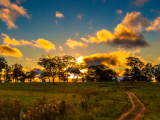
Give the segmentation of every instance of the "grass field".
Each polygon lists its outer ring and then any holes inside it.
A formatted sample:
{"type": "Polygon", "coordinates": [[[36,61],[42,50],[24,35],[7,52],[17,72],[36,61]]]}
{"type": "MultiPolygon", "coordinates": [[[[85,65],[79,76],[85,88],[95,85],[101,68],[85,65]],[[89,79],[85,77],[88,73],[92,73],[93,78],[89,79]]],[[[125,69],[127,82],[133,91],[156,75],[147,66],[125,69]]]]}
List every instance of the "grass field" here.
{"type": "Polygon", "coordinates": [[[134,87],[128,83],[126,83],[126,85],[125,89],[127,89],[134,93],[135,93],[135,94],[141,101],[142,102],[143,102],[146,107],[146,113],[144,117],[144,118],[141,119],[146,120],[159,120],[160,116],[159,112],[160,110],[160,83],[157,82],[153,83],[139,82],[141,83],[136,83],[136,86],[140,89],[138,89],[135,87],[134,87]]]}
{"type": "MultiPolygon", "coordinates": [[[[24,112],[24,116],[29,116],[25,118],[28,119],[31,117],[31,112],[27,112],[28,109],[34,113],[34,109],[44,109],[38,106],[45,106],[44,104],[62,104],[61,103],[63,99],[66,103],[66,107],[67,105],[71,106],[65,109],[69,109],[67,111],[74,111],[69,114],[66,112],[62,114],[58,113],[54,113],[56,114],[54,119],[79,120],[85,119],[90,120],[98,120],[96,119],[103,120],[113,120],[117,118],[126,110],[131,106],[131,104],[127,95],[123,90],[120,90],[115,87],[110,92],[110,90],[114,84],[113,82],[105,83],[94,83],[90,82],[92,83],[55,83],[54,87],[51,83],[13,83],[9,84],[5,83],[0,84],[0,97],[3,98],[3,103],[8,98],[12,99],[16,99],[20,101],[20,107],[18,108],[23,107],[24,112]],[[57,103],[53,102],[51,103],[47,101],[56,101],[57,103]],[[39,104],[35,106],[34,107],[35,103],[39,104]],[[74,109],[73,106],[73,100],[74,102],[74,109]],[[44,100],[43,102],[43,98],[45,98],[45,102],[44,100]],[[32,107],[27,107],[30,106],[32,107]]],[[[36,117],[44,118],[45,120],[47,112],[45,115],[36,117]]],[[[1,117],[5,118],[4,114],[1,117]]],[[[9,115],[13,117],[15,116],[13,115],[9,115]]],[[[54,117],[50,116],[50,119],[54,117]]],[[[50,111],[51,109],[51,105],[50,107],[50,111]]],[[[61,107],[58,109],[61,109],[62,105],[61,107]]],[[[9,113],[9,110],[4,111],[8,111],[9,113]]]]}
{"type": "MultiPolygon", "coordinates": [[[[120,116],[124,112],[132,106],[127,94],[123,90],[119,89],[120,85],[115,85],[113,88],[114,82],[102,83],[89,82],[85,83],[77,83],[71,82],[73,83],[55,83],[54,87],[51,83],[4,83],[0,84],[0,100],[0,109],[4,109],[0,113],[0,118],[7,120],[7,116],[11,116],[9,118],[19,119],[20,109],[23,108],[23,120],[27,120],[31,118],[33,119],[64,120],[80,120],[84,119],[91,120],[114,120],[120,116]],[[65,100],[65,105],[63,104],[65,100]]],[[[143,102],[146,107],[146,115],[141,119],[146,120],[158,120],[160,117],[159,110],[160,112],[160,105],[159,101],[160,97],[160,83],[136,83],[139,89],[129,83],[125,83],[125,89],[126,89],[132,92],[143,102]]],[[[133,100],[136,106],[134,110],[124,119],[131,119],[141,106],[133,96],[133,100]]]]}

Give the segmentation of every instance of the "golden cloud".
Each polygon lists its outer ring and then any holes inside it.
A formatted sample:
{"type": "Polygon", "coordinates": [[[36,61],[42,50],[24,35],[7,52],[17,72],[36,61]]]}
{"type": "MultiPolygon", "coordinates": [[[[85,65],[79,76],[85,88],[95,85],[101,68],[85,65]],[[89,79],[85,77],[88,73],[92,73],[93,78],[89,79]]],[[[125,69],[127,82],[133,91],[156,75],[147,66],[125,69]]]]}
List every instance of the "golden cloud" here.
{"type": "Polygon", "coordinates": [[[36,40],[29,41],[31,42],[23,40],[19,40],[19,41],[13,38],[12,39],[10,38],[9,37],[7,34],[2,34],[4,33],[0,34],[4,37],[2,38],[3,40],[3,44],[8,45],[19,46],[28,45],[32,47],[36,47],[44,49],[48,52],[49,51],[52,49],[56,49],[54,44],[53,44],[49,41],[41,38],[35,41],[36,40]]]}
{"type": "Polygon", "coordinates": [[[59,50],[62,51],[63,51],[63,50],[62,46],[59,46],[59,50]]]}
{"type": "Polygon", "coordinates": [[[31,61],[33,59],[26,58],[27,61],[31,61]]]}
{"type": "Polygon", "coordinates": [[[50,41],[40,38],[41,39],[36,40],[38,41],[33,41],[35,42],[34,46],[40,48],[45,49],[47,52],[51,50],[52,49],[56,49],[55,45],[50,42],[50,41]]]}
{"type": "Polygon", "coordinates": [[[77,46],[78,46],[86,48],[87,46],[87,45],[81,42],[77,42],[76,40],[73,40],[70,38],[66,40],[68,42],[66,43],[70,48],[74,49],[76,45],[77,46]]]}
{"type": "Polygon", "coordinates": [[[16,19],[16,18],[20,16],[21,14],[23,17],[27,17],[29,20],[30,16],[29,16],[26,11],[27,10],[22,7],[23,6],[18,6],[17,4],[9,2],[11,1],[9,0],[0,0],[0,6],[4,7],[6,8],[2,8],[0,11],[0,19],[7,24],[8,29],[15,28],[19,28],[13,23],[16,19]]]}
{"type": "Polygon", "coordinates": [[[26,40],[21,40],[19,41],[13,38],[11,40],[10,37],[6,34],[2,33],[1,35],[3,36],[2,40],[3,38],[3,44],[8,45],[18,46],[23,45],[33,45],[33,43],[32,42],[24,41],[26,40]]]}
{"type": "Polygon", "coordinates": [[[145,40],[144,39],[143,34],[138,32],[140,31],[149,25],[149,24],[146,18],[141,17],[141,13],[139,12],[133,12],[131,13],[127,13],[127,14],[123,20],[122,23],[118,24],[116,28],[114,28],[114,32],[112,33],[109,31],[105,29],[103,29],[99,31],[97,31],[96,36],[96,37],[88,35],[88,39],[84,38],[81,38],[81,40],[86,42],[87,43],[99,43],[103,42],[109,45],[114,46],[120,46],[126,48],[140,47],[144,47],[149,46],[148,42],[145,40]]]}
{"type": "Polygon", "coordinates": [[[156,31],[160,30],[160,17],[157,18],[153,20],[154,21],[150,23],[152,24],[147,28],[146,27],[146,31],[152,31],[150,30],[156,31]]]}
{"type": "Polygon", "coordinates": [[[0,19],[7,24],[8,29],[14,28],[18,28],[17,25],[16,26],[13,22],[15,18],[16,19],[18,17],[17,14],[16,14],[12,12],[11,13],[9,9],[1,9],[0,12],[0,19]]]}
{"type": "Polygon", "coordinates": [[[85,67],[88,67],[92,65],[104,64],[110,66],[120,66],[124,65],[125,67],[126,59],[126,58],[131,56],[135,56],[135,53],[140,53],[140,50],[138,49],[134,51],[126,51],[122,49],[119,49],[118,51],[107,53],[99,54],[99,53],[88,56],[83,56],[83,59],[81,59],[82,63],[83,61],[85,65],[85,67]]]}
{"type": "Polygon", "coordinates": [[[58,24],[57,20],[53,22],[57,23],[55,24],[57,25],[58,24]]]}
{"type": "Polygon", "coordinates": [[[61,18],[65,17],[64,16],[63,14],[57,11],[56,10],[55,16],[61,18]]]}
{"type": "Polygon", "coordinates": [[[10,46],[6,45],[1,45],[0,48],[0,53],[3,55],[15,57],[22,57],[22,53],[16,48],[11,48],[10,46]]]}
{"type": "Polygon", "coordinates": [[[116,10],[116,14],[119,15],[117,14],[122,14],[124,12],[121,10],[116,10]]]}

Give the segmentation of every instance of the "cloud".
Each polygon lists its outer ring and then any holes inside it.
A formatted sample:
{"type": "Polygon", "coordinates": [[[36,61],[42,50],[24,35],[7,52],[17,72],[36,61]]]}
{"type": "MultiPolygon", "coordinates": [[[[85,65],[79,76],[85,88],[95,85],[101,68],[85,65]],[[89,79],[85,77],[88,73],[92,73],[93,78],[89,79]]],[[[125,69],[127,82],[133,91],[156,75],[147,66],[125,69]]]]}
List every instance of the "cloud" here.
{"type": "Polygon", "coordinates": [[[159,31],[160,29],[160,17],[157,17],[157,18],[153,20],[154,21],[150,23],[152,24],[147,28],[146,27],[146,31],[151,31],[151,30],[155,31],[159,31]]]}
{"type": "Polygon", "coordinates": [[[126,59],[126,58],[130,56],[134,56],[136,52],[137,53],[140,53],[140,50],[139,49],[134,51],[126,51],[122,49],[119,49],[118,51],[107,53],[99,54],[99,53],[88,56],[84,56],[82,60],[83,63],[84,61],[85,67],[90,67],[88,66],[95,65],[104,64],[110,66],[120,66],[124,65],[125,67],[126,59]]]}
{"type": "Polygon", "coordinates": [[[77,31],[75,36],[79,36],[78,32],[77,31]]]}
{"type": "Polygon", "coordinates": [[[21,40],[19,41],[13,38],[11,40],[10,37],[6,34],[3,33],[0,35],[4,37],[2,37],[3,41],[3,44],[8,45],[18,46],[23,45],[33,45],[33,43],[32,42],[24,41],[26,40],[21,40]]]}
{"type": "Polygon", "coordinates": [[[116,10],[116,14],[119,15],[117,14],[122,14],[124,12],[121,10],[116,10]]]}
{"type": "Polygon", "coordinates": [[[103,2],[106,2],[106,0],[103,0],[103,2]]]}
{"type": "Polygon", "coordinates": [[[53,22],[57,23],[55,24],[57,25],[58,24],[57,20],[53,22]]]}
{"type": "Polygon", "coordinates": [[[62,51],[63,51],[63,50],[62,46],[59,46],[59,50],[62,51]]]}
{"type": "Polygon", "coordinates": [[[137,6],[141,6],[144,5],[145,2],[149,2],[149,0],[134,0],[134,4],[137,6]]]}
{"type": "Polygon", "coordinates": [[[27,61],[31,61],[33,59],[26,58],[27,61]]]}
{"type": "Polygon", "coordinates": [[[16,26],[13,22],[15,18],[16,19],[18,16],[18,15],[12,12],[11,13],[9,9],[1,9],[0,12],[0,19],[4,22],[6,23],[7,27],[7,29],[16,28],[18,28],[17,25],[16,26]]]}
{"type": "Polygon", "coordinates": [[[87,43],[99,43],[103,42],[109,45],[114,46],[120,46],[126,48],[141,47],[145,47],[149,46],[148,42],[146,40],[145,41],[142,33],[139,33],[143,30],[145,30],[145,28],[149,26],[149,23],[147,19],[142,17],[140,12],[130,12],[132,13],[127,13],[125,17],[122,22],[123,23],[118,24],[117,27],[114,28],[114,32],[112,33],[109,31],[105,29],[104,29],[97,31],[96,36],[92,36],[88,35],[88,39],[84,38],[81,38],[81,40],[85,41],[87,43]]]}
{"type": "Polygon", "coordinates": [[[80,14],[80,11],[79,14],[77,16],[78,19],[82,19],[82,16],[84,16],[84,14],[80,14]]]}
{"type": "Polygon", "coordinates": [[[18,28],[17,25],[16,26],[13,22],[17,19],[17,17],[21,16],[25,17],[29,19],[31,17],[27,14],[26,10],[28,9],[24,9],[22,6],[18,6],[17,4],[9,2],[11,1],[9,0],[0,0],[0,6],[4,7],[0,10],[0,19],[7,24],[8,29],[14,28],[18,28]]]}
{"type": "Polygon", "coordinates": [[[16,48],[11,48],[10,46],[6,45],[1,45],[0,48],[0,53],[3,55],[15,57],[22,57],[22,53],[16,48]]]}
{"type": "Polygon", "coordinates": [[[12,39],[10,38],[9,37],[7,34],[2,33],[1,35],[4,36],[2,38],[3,40],[3,44],[8,45],[17,46],[21,46],[28,45],[32,47],[36,47],[44,49],[48,52],[49,51],[52,49],[56,49],[55,45],[49,41],[44,39],[40,38],[39,39],[35,41],[36,40],[29,41],[31,42],[23,40],[19,40],[19,41],[13,38],[12,39]]]}
{"type": "Polygon", "coordinates": [[[59,16],[59,18],[63,18],[65,16],[63,14],[57,11],[56,11],[55,15],[58,19],[59,16]]]}
{"type": "Polygon", "coordinates": [[[86,48],[87,46],[87,45],[81,42],[77,42],[76,40],[73,40],[70,38],[66,40],[67,42],[66,43],[70,48],[74,49],[76,45],[77,46],[86,48]]]}
{"type": "Polygon", "coordinates": [[[52,49],[56,49],[55,45],[50,42],[51,41],[49,41],[41,38],[36,41],[33,42],[35,42],[34,46],[40,48],[44,49],[48,52],[52,49]]]}

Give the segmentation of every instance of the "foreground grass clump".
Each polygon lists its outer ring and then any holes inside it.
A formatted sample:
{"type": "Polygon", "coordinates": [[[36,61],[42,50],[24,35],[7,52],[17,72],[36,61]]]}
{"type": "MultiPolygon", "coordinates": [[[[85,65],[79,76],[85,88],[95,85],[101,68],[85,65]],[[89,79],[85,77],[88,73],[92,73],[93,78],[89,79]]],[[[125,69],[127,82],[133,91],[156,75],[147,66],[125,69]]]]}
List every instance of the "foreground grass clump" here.
{"type": "Polygon", "coordinates": [[[58,102],[51,99],[47,100],[44,99],[46,98],[40,98],[35,100],[30,106],[26,105],[21,105],[19,100],[15,99],[12,100],[8,99],[4,99],[0,98],[0,110],[1,108],[0,114],[0,118],[3,119],[13,119],[18,120],[20,117],[20,112],[21,108],[23,108],[23,112],[22,116],[23,120],[32,120],[30,119],[37,120],[45,120],[43,119],[49,120],[53,120],[57,118],[59,117],[57,116],[62,116],[66,114],[68,115],[73,113],[72,105],[63,100],[58,102]]]}
{"type": "MultiPolygon", "coordinates": [[[[7,98],[14,98],[18,99],[20,107],[18,108],[18,112],[16,116],[12,115],[11,117],[15,119],[19,119],[20,115],[20,109],[23,108],[23,120],[30,120],[31,118],[34,120],[71,120],[80,120],[84,119],[89,120],[114,120],[118,118],[124,111],[131,107],[131,104],[127,94],[122,90],[115,86],[112,90],[113,82],[103,83],[102,84],[98,83],[55,83],[54,87],[51,83],[22,83],[0,84],[0,86],[4,86],[0,90],[0,97],[3,97],[3,102],[7,98]]],[[[5,118],[7,116],[1,115],[1,118],[5,118]]],[[[7,112],[7,108],[5,108],[5,112],[7,112]]]]}

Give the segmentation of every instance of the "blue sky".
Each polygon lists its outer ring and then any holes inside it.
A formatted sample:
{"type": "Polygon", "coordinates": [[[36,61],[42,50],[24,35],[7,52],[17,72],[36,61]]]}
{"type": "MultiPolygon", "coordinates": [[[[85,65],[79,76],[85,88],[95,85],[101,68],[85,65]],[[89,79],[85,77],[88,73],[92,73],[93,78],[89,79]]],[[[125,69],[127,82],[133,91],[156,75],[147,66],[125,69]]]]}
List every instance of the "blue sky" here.
{"type": "MultiPolygon", "coordinates": [[[[111,54],[116,53],[119,51],[120,53],[124,52],[139,58],[144,61],[151,62],[155,64],[159,64],[160,60],[159,46],[160,46],[159,41],[160,33],[159,35],[160,23],[159,19],[160,13],[160,9],[159,7],[160,1],[156,0],[122,0],[124,1],[116,0],[47,0],[47,2],[40,0],[0,0],[0,28],[1,40],[0,42],[1,46],[0,51],[2,56],[6,58],[9,64],[20,63],[25,67],[31,68],[38,67],[37,63],[39,58],[43,55],[51,54],[52,55],[56,55],[69,54],[75,57],[79,57],[80,54],[83,57],[89,58],[93,58],[97,57],[100,61],[105,63],[118,70],[122,71],[124,67],[124,63],[114,65],[104,61],[100,58],[103,56],[111,57],[111,54]],[[143,45],[138,45],[138,43],[132,43],[136,46],[130,44],[133,40],[133,38],[130,39],[126,38],[122,39],[121,33],[115,32],[115,27],[121,31],[117,26],[122,23],[124,28],[126,27],[138,36],[138,41],[141,33],[145,39],[140,39],[143,45]],[[127,14],[131,16],[136,15],[137,19],[147,20],[147,25],[143,25],[144,21],[139,20],[139,21],[134,20],[134,22],[130,27],[126,21],[129,20],[127,17],[127,14]],[[23,45],[21,41],[19,45],[7,42],[7,37],[9,37],[11,42],[13,38],[18,41],[22,40],[32,42],[31,44],[23,45]],[[4,45],[6,45],[11,49],[15,48],[21,52],[21,55],[14,55],[15,51],[7,51],[4,45]],[[69,38],[71,43],[71,41],[77,41],[76,45],[72,48],[66,43],[69,38]],[[97,33],[104,32],[106,35],[104,39],[100,39],[97,33]],[[49,41],[48,45],[52,43],[52,48],[50,47],[47,48],[43,45],[44,41],[49,41]],[[110,31],[112,37],[107,38],[107,31],[110,31]],[[7,22],[12,22],[17,28],[7,24],[7,22]],[[89,39],[93,37],[97,40],[93,42],[89,39]],[[137,30],[134,29],[138,27],[139,22],[141,24],[140,28],[137,30]],[[56,17],[56,13],[62,15],[61,17],[56,17]],[[123,43],[126,39],[131,41],[127,43],[123,43]],[[81,38],[85,38],[89,41],[82,41],[81,38]],[[64,50],[58,50],[60,45],[64,50]],[[154,24],[154,20],[157,20],[158,24],[154,24]],[[42,38],[43,42],[37,41],[42,38]],[[82,46],[78,46],[81,42],[82,46]],[[97,53],[102,54],[98,56],[97,53]],[[119,43],[116,42],[117,38],[119,43]],[[125,20],[125,23],[121,22],[125,20]],[[127,45],[130,48],[126,48],[127,45]],[[133,52],[137,50],[139,52],[133,52]],[[3,42],[6,40],[6,43],[3,42]],[[115,38],[111,38],[114,36],[115,38]]],[[[130,20],[133,18],[130,16],[130,20]]]]}

